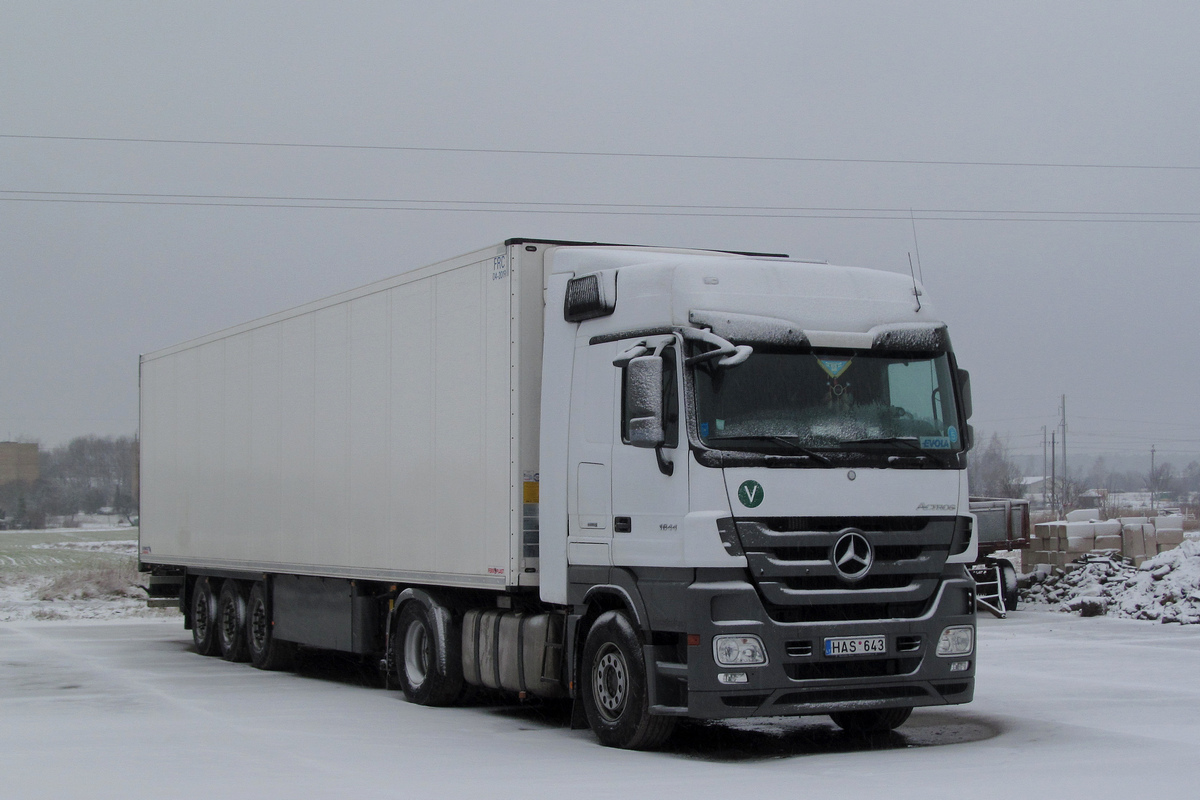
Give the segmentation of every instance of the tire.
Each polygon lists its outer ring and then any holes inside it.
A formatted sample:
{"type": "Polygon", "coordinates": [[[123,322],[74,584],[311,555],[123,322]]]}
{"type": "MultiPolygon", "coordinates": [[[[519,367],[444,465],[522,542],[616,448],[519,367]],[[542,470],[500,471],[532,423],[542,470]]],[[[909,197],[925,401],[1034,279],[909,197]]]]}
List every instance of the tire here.
{"type": "Polygon", "coordinates": [[[294,643],[277,640],[273,633],[274,620],[268,587],[265,581],[259,581],[254,584],[250,592],[246,612],[246,636],[249,659],[256,668],[267,670],[288,670],[293,666],[296,649],[294,643]]]}
{"type": "MultiPolygon", "coordinates": [[[[455,657],[456,648],[449,648],[444,664],[438,659],[437,635],[429,612],[421,602],[414,600],[406,603],[401,609],[391,641],[393,661],[400,685],[407,700],[416,704],[428,706],[444,706],[455,702],[462,692],[464,682],[460,655],[455,657]]],[[[446,644],[461,644],[451,631],[445,632],[453,641],[446,644]]]]}
{"type": "Polygon", "coordinates": [[[214,656],[220,654],[220,645],[217,633],[217,601],[210,578],[202,577],[196,580],[193,589],[191,601],[191,625],[194,644],[198,653],[204,656],[214,656]]]}
{"type": "Polygon", "coordinates": [[[1019,600],[1019,591],[1016,570],[1012,562],[1006,559],[996,559],[1001,571],[1001,590],[1004,597],[1006,610],[1016,610],[1019,600]]]}
{"type": "Polygon", "coordinates": [[[900,726],[908,719],[912,712],[912,706],[901,708],[878,709],[838,712],[830,714],[831,720],[849,734],[867,734],[889,732],[900,726]]]}
{"type": "Polygon", "coordinates": [[[233,662],[249,661],[249,651],[246,632],[246,619],[247,603],[245,590],[239,581],[229,579],[224,582],[218,599],[217,634],[220,644],[221,655],[225,660],[233,662]]]}
{"type": "Polygon", "coordinates": [[[625,613],[609,610],[599,616],[589,631],[584,646],[581,685],[584,709],[589,726],[603,745],[628,749],[655,749],[668,741],[674,729],[676,717],[651,715],[649,711],[646,670],[642,648],[632,624],[625,613]]]}

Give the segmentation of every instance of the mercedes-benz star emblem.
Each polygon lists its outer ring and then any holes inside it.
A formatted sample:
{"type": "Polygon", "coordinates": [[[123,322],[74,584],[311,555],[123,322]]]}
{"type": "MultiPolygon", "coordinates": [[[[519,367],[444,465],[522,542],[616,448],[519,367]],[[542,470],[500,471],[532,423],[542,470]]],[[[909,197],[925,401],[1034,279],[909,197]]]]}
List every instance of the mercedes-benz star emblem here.
{"type": "Polygon", "coordinates": [[[847,581],[857,581],[866,576],[872,566],[874,557],[873,549],[870,543],[859,531],[848,531],[837,540],[832,549],[831,560],[840,577],[847,581]]]}

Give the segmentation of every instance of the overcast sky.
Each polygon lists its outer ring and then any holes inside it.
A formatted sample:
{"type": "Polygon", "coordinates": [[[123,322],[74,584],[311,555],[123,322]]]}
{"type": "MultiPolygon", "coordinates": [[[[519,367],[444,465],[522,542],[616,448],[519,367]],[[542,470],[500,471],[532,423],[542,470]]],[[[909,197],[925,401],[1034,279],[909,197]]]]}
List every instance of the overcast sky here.
{"type": "Polygon", "coordinates": [[[1159,454],[1181,467],[1200,454],[1200,290],[1200,2],[589,2],[61,2],[4,0],[0,10],[0,438],[37,439],[49,447],[81,434],[131,434],[137,429],[137,355],[514,236],[767,251],[903,272],[917,252],[928,293],[948,323],[960,363],[972,371],[977,430],[1002,433],[1015,452],[1042,454],[1042,426],[1053,429],[1066,394],[1072,466],[1086,467],[1098,452],[1159,454]]]}

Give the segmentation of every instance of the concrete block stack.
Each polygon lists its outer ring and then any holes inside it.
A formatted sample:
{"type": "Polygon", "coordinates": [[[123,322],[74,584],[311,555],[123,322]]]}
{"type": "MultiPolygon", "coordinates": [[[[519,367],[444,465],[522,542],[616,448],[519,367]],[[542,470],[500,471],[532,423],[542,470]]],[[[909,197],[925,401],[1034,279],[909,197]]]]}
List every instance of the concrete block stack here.
{"type": "Polygon", "coordinates": [[[1159,516],[1154,519],[1158,549],[1159,553],[1176,548],[1182,544],[1184,538],[1183,527],[1183,516],[1159,516]]]}
{"type": "Polygon", "coordinates": [[[1050,567],[1063,567],[1089,553],[1116,552],[1132,560],[1138,567],[1145,560],[1180,545],[1183,541],[1183,518],[1178,516],[1132,517],[1101,521],[1094,509],[1070,512],[1067,520],[1034,525],[1030,549],[1023,555],[1023,565],[1031,572],[1039,565],[1050,567]]]}

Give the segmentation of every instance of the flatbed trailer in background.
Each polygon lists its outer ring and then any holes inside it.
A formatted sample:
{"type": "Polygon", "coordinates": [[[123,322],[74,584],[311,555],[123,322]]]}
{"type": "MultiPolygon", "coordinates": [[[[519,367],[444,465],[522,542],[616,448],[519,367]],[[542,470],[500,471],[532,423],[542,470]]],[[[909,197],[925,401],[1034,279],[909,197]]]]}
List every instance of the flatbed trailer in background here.
{"type": "Polygon", "coordinates": [[[1031,526],[1029,501],[1024,499],[971,497],[970,508],[976,519],[978,542],[978,560],[970,569],[977,582],[977,605],[1002,619],[1008,611],[1016,609],[1018,602],[1017,569],[1010,559],[995,555],[996,553],[1028,549],[1030,545],[1031,526]]]}

